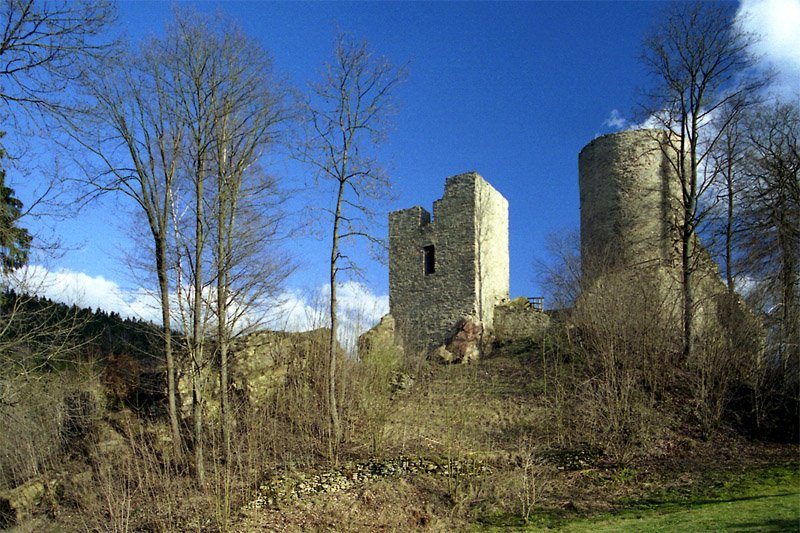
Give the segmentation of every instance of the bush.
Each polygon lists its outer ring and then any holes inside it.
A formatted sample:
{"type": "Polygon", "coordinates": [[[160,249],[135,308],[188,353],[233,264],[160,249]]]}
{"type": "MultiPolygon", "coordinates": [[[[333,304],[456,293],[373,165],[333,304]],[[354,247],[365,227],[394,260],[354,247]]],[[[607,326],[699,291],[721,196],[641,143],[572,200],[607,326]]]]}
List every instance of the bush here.
{"type": "Polygon", "coordinates": [[[578,373],[574,401],[576,420],[589,443],[603,448],[612,460],[624,465],[636,454],[646,451],[659,426],[655,411],[656,403],[670,386],[675,372],[674,362],[680,349],[680,334],[675,302],[670,301],[665,290],[650,278],[621,272],[606,274],[592,289],[581,296],[571,319],[576,334],[571,338],[582,368],[578,373]]]}
{"type": "Polygon", "coordinates": [[[0,435],[0,488],[10,488],[20,485],[30,478],[53,469],[67,453],[81,449],[79,440],[91,433],[94,422],[102,413],[102,404],[98,398],[96,378],[89,367],[81,369],[42,374],[21,375],[13,379],[5,377],[0,383],[4,393],[4,400],[0,405],[0,419],[4,428],[0,435]]]}

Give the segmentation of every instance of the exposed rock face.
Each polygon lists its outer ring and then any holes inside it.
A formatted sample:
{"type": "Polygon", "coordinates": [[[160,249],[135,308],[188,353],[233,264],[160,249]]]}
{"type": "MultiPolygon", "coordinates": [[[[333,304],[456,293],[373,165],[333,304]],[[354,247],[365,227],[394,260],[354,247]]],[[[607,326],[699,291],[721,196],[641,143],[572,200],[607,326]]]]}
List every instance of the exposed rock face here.
{"type": "Polygon", "coordinates": [[[447,351],[454,355],[454,361],[466,363],[479,359],[482,352],[482,347],[484,332],[484,324],[466,318],[456,334],[447,345],[447,351]]]}
{"type": "Polygon", "coordinates": [[[466,318],[461,320],[455,333],[447,343],[438,347],[433,351],[432,356],[434,360],[445,363],[469,363],[479,359],[489,344],[483,324],[470,318],[466,318]]]}
{"type": "MultiPolygon", "coordinates": [[[[326,350],[329,337],[329,329],[322,328],[304,332],[284,332],[264,331],[252,333],[237,343],[230,358],[230,392],[241,401],[255,405],[267,401],[285,382],[293,368],[307,364],[311,354],[326,350]]],[[[219,381],[216,366],[209,366],[204,371],[208,414],[213,418],[218,415],[219,381]]],[[[185,417],[189,416],[191,408],[191,384],[187,376],[178,383],[185,417]]]]}
{"type": "Polygon", "coordinates": [[[281,332],[265,331],[253,333],[242,340],[236,347],[234,355],[231,375],[233,388],[251,403],[264,401],[284,383],[291,364],[303,364],[313,350],[319,351],[325,349],[328,341],[329,330],[321,328],[306,332],[281,332]]]}
{"type": "Polygon", "coordinates": [[[389,215],[389,257],[390,311],[396,322],[397,338],[407,354],[420,352],[427,353],[449,341],[465,316],[471,316],[491,330],[495,303],[508,298],[509,282],[508,220],[508,201],[477,173],[471,172],[451,177],[446,180],[444,197],[434,203],[433,218],[424,208],[416,207],[394,212],[389,215]]]}
{"type": "Polygon", "coordinates": [[[549,316],[543,312],[537,311],[525,297],[520,297],[496,306],[494,312],[494,333],[496,341],[503,343],[524,338],[533,339],[541,337],[549,326],[550,320],[549,316]]]}
{"type": "Polygon", "coordinates": [[[394,352],[390,354],[398,360],[402,360],[403,348],[396,340],[395,318],[389,313],[381,318],[378,324],[360,336],[358,340],[358,350],[359,356],[362,360],[366,358],[370,352],[377,350],[388,350],[394,352]]]}
{"type": "Polygon", "coordinates": [[[46,498],[51,497],[55,487],[55,482],[33,479],[18,487],[0,492],[0,528],[9,528],[20,524],[30,517],[46,498]]]}

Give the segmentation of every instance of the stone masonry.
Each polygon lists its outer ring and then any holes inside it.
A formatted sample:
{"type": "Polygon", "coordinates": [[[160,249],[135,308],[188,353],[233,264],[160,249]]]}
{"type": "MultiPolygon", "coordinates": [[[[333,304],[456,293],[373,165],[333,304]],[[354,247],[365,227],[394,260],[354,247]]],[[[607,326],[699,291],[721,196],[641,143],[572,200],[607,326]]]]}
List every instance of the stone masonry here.
{"type": "Polygon", "coordinates": [[[508,298],[509,288],[508,201],[477,173],[469,172],[446,179],[444,196],[434,203],[433,216],[420,206],[389,213],[389,262],[390,312],[396,323],[396,338],[407,354],[421,352],[426,353],[449,342],[466,320],[482,323],[485,328],[492,328],[494,305],[508,298]]]}
{"type": "Polygon", "coordinates": [[[673,175],[672,165],[662,149],[663,133],[656,130],[633,130],[599,137],[584,147],[579,156],[580,214],[581,243],[584,275],[594,277],[598,271],[611,269],[615,266],[628,267],[646,265],[671,267],[679,257],[675,255],[673,243],[677,241],[677,224],[679,184],[673,175]]]}
{"type": "Polygon", "coordinates": [[[494,307],[494,334],[496,343],[506,343],[521,339],[538,339],[542,337],[550,324],[550,318],[548,314],[536,310],[526,297],[519,297],[494,307]]]}
{"type": "MultiPolygon", "coordinates": [[[[682,214],[680,184],[675,169],[675,157],[666,137],[667,133],[659,130],[643,129],[605,135],[594,140],[582,149],[579,156],[580,218],[581,230],[581,257],[584,279],[589,282],[588,287],[595,286],[607,275],[630,275],[635,272],[644,273],[659,287],[666,302],[673,306],[678,321],[681,297],[681,255],[678,231],[682,214]]],[[[714,331],[732,321],[732,314],[723,317],[719,314],[733,302],[736,319],[754,321],[752,314],[741,301],[727,302],[727,292],[715,263],[696,236],[693,242],[695,251],[693,285],[696,308],[695,315],[700,330],[714,331]]]]}

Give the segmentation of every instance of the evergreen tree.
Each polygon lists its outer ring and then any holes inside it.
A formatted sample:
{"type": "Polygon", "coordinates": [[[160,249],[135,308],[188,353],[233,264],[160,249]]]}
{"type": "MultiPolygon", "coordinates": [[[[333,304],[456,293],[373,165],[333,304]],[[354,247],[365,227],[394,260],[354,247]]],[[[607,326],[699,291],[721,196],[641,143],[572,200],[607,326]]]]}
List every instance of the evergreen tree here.
{"type": "MultiPolygon", "coordinates": [[[[3,274],[7,274],[12,271],[21,267],[27,263],[30,246],[32,238],[28,231],[17,224],[22,214],[23,203],[14,196],[14,190],[6,186],[5,180],[6,172],[2,165],[2,161],[6,156],[4,149],[0,146],[0,268],[3,274]]],[[[4,135],[1,131],[0,138],[4,135]]]]}

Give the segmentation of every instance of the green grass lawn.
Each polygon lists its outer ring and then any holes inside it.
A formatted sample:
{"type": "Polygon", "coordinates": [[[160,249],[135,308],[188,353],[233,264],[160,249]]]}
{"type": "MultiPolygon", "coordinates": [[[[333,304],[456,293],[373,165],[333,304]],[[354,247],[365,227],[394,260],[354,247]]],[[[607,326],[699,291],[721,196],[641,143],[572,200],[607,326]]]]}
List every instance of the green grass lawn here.
{"type": "Polygon", "coordinates": [[[800,492],[796,492],[776,495],[754,496],[720,501],[700,502],[689,504],[685,509],[679,510],[672,506],[663,510],[656,508],[639,511],[626,511],[617,516],[583,520],[566,524],[558,529],[569,532],[601,532],[624,531],[651,532],[717,532],[791,532],[800,531],[800,492]]]}
{"type": "Polygon", "coordinates": [[[591,517],[542,515],[535,516],[528,527],[494,529],[525,531],[609,532],[618,531],[652,532],[800,532],[800,464],[791,464],[736,473],[724,473],[710,474],[708,482],[700,486],[678,491],[662,491],[642,500],[626,502],[620,512],[591,517]]]}

